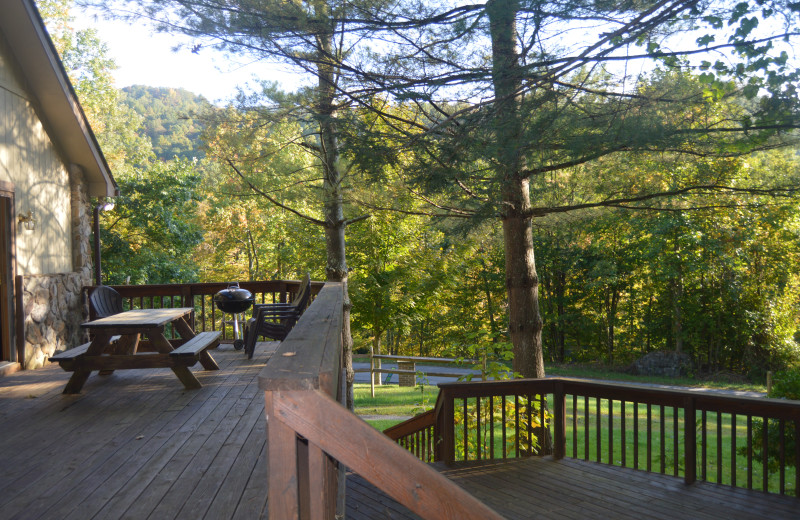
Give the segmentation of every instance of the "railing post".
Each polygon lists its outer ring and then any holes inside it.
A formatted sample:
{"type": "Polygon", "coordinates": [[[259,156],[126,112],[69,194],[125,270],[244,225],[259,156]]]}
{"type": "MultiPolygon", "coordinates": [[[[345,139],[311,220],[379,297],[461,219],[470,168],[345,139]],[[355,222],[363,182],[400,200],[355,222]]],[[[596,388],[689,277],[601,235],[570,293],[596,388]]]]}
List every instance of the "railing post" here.
{"type": "MultiPolygon", "coordinates": [[[[185,286],[181,286],[181,292],[182,306],[194,308],[194,300],[192,292],[191,287],[187,285],[183,285],[185,286]]],[[[192,312],[191,317],[191,321],[190,325],[193,330],[197,330],[196,325],[196,317],[194,312],[192,312]]]]}
{"type": "Polygon", "coordinates": [[[686,396],[684,404],[684,452],[685,484],[693,484],[696,480],[696,468],[697,464],[696,457],[696,406],[694,396],[686,396]]]}
{"type": "Polygon", "coordinates": [[[436,461],[442,461],[448,465],[453,463],[455,458],[455,445],[454,432],[455,432],[453,399],[445,390],[441,390],[442,405],[439,416],[436,417],[437,435],[440,436],[436,449],[436,461]]]}
{"type": "Polygon", "coordinates": [[[277,414],[274,399],[278,398],[273,391],[265,391],[265,411],[267,423],[267,455],[268,477],[267,488],[269,504],[269,518],[277,520],[293,520],[299,518],[299,505],[298,484],[300,480],[298,473],[297,446],[297,437],[294,431],[280,420],[277,414]]]}
{"type": "Polygon", "coordinates": [[[555,382],[554,389],[554,455],[554,459],[558,460],[564,458],[566,453],[566,403],[563,382],[555,382]]]}

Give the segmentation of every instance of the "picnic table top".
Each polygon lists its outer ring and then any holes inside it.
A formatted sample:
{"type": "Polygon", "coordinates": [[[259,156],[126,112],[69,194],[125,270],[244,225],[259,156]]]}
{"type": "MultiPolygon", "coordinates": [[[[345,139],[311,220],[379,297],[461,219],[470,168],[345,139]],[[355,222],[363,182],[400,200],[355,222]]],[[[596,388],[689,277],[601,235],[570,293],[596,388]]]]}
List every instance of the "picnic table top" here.
{"type": "Polygon", "coordinates": [[[88,329],[113,329],[122,327],[151,328],[161,327],[186,315],[191,313],[194,309],[189,307],[179,308],[139,309],[127,311],[103,318],[83,323],[81,326],[88,329]]]}

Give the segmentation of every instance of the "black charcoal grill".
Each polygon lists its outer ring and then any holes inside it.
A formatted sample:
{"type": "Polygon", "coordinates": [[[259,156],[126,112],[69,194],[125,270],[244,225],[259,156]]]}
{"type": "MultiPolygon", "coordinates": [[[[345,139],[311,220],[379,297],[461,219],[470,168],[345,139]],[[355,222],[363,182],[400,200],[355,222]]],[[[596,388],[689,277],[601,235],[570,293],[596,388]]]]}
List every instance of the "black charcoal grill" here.
{"type": "Polygon", "coordinates": [[[225,313],[233,315],[234,336],[234,347],[237,351],[243,348],[244,342],[240,334],[238,315],[247,311],[254,304],[254,296],[250,291],[240,288],[238,283],[230,283],[227,288],[220,291],[214,295],[213,300],[218,309],[225,313]]]}

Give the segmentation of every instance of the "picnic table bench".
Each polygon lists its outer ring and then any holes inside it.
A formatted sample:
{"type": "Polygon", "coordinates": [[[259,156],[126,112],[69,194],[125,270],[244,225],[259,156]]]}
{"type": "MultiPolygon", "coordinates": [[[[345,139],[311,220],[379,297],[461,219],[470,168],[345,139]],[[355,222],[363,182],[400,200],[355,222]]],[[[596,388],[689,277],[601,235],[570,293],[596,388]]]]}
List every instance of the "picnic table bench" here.
{"type": "Polygon", "coordinates": [[[220,331],[212,331],[196,334],[185,319],[193,312],[192,308],[138,309],[117,314],[82,324],[94,334],[91,342],[50,357],[51,361],[58,362],[62,369],[74,372],[64,390],[66,394],[79,393],[92,371],[99,370],[101,374],[109,374],[119,369],[170,368],[187,389],[201,388],[201,384],[188,368],[200,362],[205,370],[219,370],[218,366],[208,351],[219,344],[220,331]],[[164,336],[165,327],[170,324],[182,339],[172,342],[164,336]],[[143,335],[150,341],[145,348],[140,349],[140,340],[143,335]]]}

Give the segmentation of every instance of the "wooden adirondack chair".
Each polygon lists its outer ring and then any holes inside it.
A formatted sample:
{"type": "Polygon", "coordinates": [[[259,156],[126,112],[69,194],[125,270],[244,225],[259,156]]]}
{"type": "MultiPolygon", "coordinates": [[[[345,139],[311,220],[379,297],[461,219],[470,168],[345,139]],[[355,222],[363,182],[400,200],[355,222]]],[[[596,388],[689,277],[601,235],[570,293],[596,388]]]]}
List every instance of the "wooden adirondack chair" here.
{"type": "Polygon", "coordinates": [[[123,312],[123,301],[121,296],[117,291],[110,287],[106,286],[98,286],[91,294],[89,298],[91,309],[93,313],[93,319],[106,317],[123,312]]]}
{"type": "Polygon", "coordinates": [[[291,303],[259,304],[254,305],[253,316],[246,324],[244,336],[245,349],[248,359],[252,358],[258,336],[281,341],[287,336],[309,303],[311,294],[310,281],[310,274],[306,274],[301,284],[300,289],[291,303]]]}

